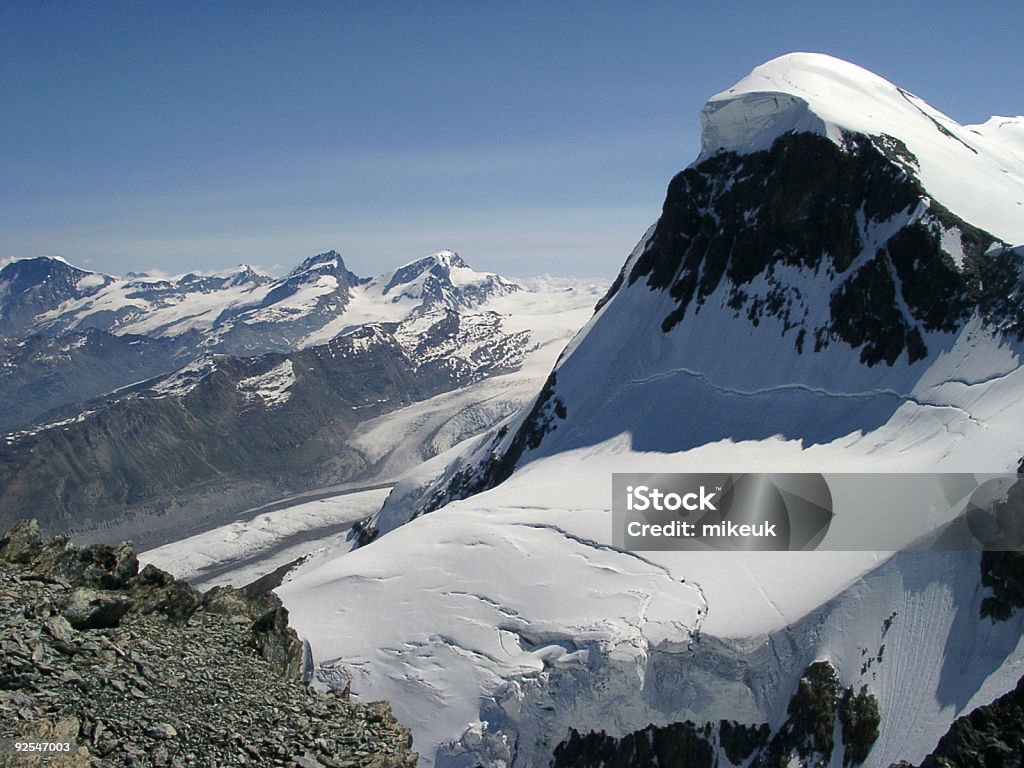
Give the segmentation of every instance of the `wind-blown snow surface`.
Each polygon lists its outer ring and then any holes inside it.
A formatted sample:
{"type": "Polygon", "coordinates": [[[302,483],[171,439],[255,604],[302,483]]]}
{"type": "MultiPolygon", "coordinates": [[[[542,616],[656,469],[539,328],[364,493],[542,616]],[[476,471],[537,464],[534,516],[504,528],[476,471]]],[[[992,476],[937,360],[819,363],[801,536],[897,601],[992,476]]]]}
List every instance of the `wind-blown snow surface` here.
{"type": "MultiPolygon", "coordinates": [[[[664,328],[677,299],[640,281],[624,283],[562,354],[551,381],[550,418],[537,418],[509,477],[495,487],[427,514],[430,499],[508,456],[521,427],[536,416],[526,409],[495,432],[426,463],[399,482],[373,524],[384,534],[361,550],[311,559],[278,590],[300,635],[309,639],[322,681],[350,684],[359,697],[391,699],[399,718],[411,727],[425,766],[544,766],[571,728],[621,735],[650,724],[726,719],[780,726],[800,674],[816,659],[832,660],[845,687],[867,685],[879,699],[883,733],[867,760],[869,767],[923,758],[954,718],[1010,689],[1024,671],[1021,615],[999,625],[980,619],[979,555],[963,553],[817,552],[803,553],[625,552],[612,547],[611,478],[612,472],[1013,472],[1024,451],[1024,375],[1021,342],[995,329],[977,312],[951,330],[923,332],[925,353],[867,366],[858,349],[839,341],[801,353],[793,346],[790,319],[766,313],[753,319],[729,304],[725,280],[674,327],[664,328]]],[[[1024,169],[1018,157],[1015,121],[964,129],[880,78],[828,57],[799,54],[773,61],[707,105],[703,160],[722,149],[753,153],[788,131],[811,131],[841,142],[843,131],[895,135],[919,158],[921,180],[933,200],[1006,241],[1024,241],[1024,169]]],[[[779,262],[742,287],[753,298],[784,285],[796,298],[792,316],[810,330],[827,324],[834,271],[779,262]]],[[[835,524],[892,529],[894,551],[924,534],[887,525],[900,512],[882,495],[864,500],[862,518],[835,524]]],[[[891,221],[862,222],[863,264],[900,228],[913,225],[928,209],[926,200],[891,221]]],[[[626,263],[625,277],[644,253],[653,228],[626,263]]]]}
{"type": "MultiPolygon", "coordinates": [[[[779,724],[799,676],[813,659],[829,658],[842,670],[843,685],[868,684],[881,701],[884,739],[868,765],[888,766],[893,759],[920,759],[954,718],[1009,689],[1024,670],[1021,620],[999,627],[981,620],[978,554],[805,553],[623,552],[612,547],[611,474],[617,472],[719,471],[736,465],[752,471],[892,471],[966,465],[965,459],[942,464],[946,443],[894,426],[882,441],[898,436],[904,447],[924,437],[924,451],[874,451],[869,440],[806,448],[792,440],[711,443],[682,454],[636,453],[625,438],[532,462],[495,489],[412,521],[350,555],[315,558],[299,568],[279,590],[299,634],[309,641],[326,681],[349,680],[362,698],[387,698],[412,729],[425,765],[543,765],[570,727],[622,735],[651,723],[728,719],[779,724]],[[883,660],[859,676],[864,650],[875,656],[884,643],[883,660]],[[882,638],[883,622],[895,611],[894,628],[882,638]]],[[[886,525],[901,501],[883,498],[863,503],[875,516],[858,521],[862,527],[886,525]]],[[[891,542],[897,548],[918,534],[891,542]]]]}

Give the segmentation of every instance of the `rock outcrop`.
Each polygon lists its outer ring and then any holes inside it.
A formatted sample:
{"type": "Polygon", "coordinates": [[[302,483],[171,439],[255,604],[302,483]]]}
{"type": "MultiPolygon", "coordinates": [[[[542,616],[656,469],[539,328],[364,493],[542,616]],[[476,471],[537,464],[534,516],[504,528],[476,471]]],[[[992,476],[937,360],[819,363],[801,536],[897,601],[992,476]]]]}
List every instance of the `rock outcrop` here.
{"type": "MultiPolygon", "coordinates": [[[[68,749],[47,757],[47,766],[265,766],[411,768],[416,762],[408,730],[396,722],[386,702],[355,703],[343,696],[314,690],[302,682],[303,646],[287,622],[287,612],[273,593],[219,588],[203,593],[150,565],[140,570],[131,545],[75,547],[65,536],[44,542],[34,521],[21,523],[0,540],[0,739],[5,749],[13,742],[68,744],[68,749]]],[[[6,751],[0,763],[15,766],[44,764],[42,755],[6,751]]]]}

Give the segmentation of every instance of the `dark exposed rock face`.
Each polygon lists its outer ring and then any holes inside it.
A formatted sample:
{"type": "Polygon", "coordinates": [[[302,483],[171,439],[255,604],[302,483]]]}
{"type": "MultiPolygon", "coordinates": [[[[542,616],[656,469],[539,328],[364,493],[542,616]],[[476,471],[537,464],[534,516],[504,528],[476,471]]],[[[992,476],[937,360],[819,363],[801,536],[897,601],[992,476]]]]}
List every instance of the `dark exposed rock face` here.
{"type": "MultiPolygon", "coordinates": [[[[897,138],[848,134],[842,146],[814,133],[789,133],[778,138],[769,150],[744,154],[720,152],[679,173],[670,183],[661,216],[640,253],[626,265],[599,308],[627,289],[668,294],[675,306],[660,320],[663,333],[671,333],[685,317],[699,314],[711,296],[755,327],[768,318],[781,322],[783,338],[790,340],[795,354],[811,355],[833,345],[846,345],[859,351],[860,363],[867,367],[914,363],[930,354],[925,339],[929,332],[955,333],[975,314],[996,331],[1020,337],[1024,324],[1024,247],[1009,248],[932,200],[915,175],[917,160],[897,138]],[[805,282],[792,277],[795,273],[810,275],[805,282]]],[[[511,439],[495,440],[483,459],[458,471],[431,495],[421,512],[486,490],[504,481],[572,412],[553,376],[511,439]]]]}
{"type": "Polygon", "coordinates": [[[729,761],[737,765],[741,764],[748,759],[759,749],[763,748],[768,742],[771,732],[769,726],[765,723],[758,726],[739,724],[734,721],[722,720],[719,724],[719,742],[729,761]]]}
{"type": "Polygon", "coordinates": [[[981,607],[982,615],[991,617],[993,621],[1007,620],[1016,609],[1024,608],[1024,551],[1000,551],[996,552],[983,552],[981,562],[982,584],[993,592],[984,599],[981,607]]]}
{"type": "MultiPolygon", "coordinates": [[[[88,404],[83,415],[49,428],[37,428],[9,434],[0,444],[0,526],[8,526],[31,510],[47,531],[82,531],[127,514],[137,516],[140,536],[153,515],[162,516],[173,508],[168,499],[202,492],[207,505],[230,512],[307,489],[349,481],[367,468],[366,460],[347,443],[351,430],[362,421],[518,365],[527,339],[507,336],[492,327],[493,348],[480,349],[479,359],[464,360],[456,356],[462,333],[467,333],[456,315],[454,324],[442,319],[421,353],[412,356],[387,328],[372,326],[323,345],[284,355],[266,355],[256,358],[211,357],[180,372],[121,391],[88,404]],[[230,493],[235,483],[250,478],[270,497],[244,497],[233,511],[230,493]]],[[[160,539],[148,538],[145,546],[156,546],[160,539]]]]}
{"type": "MultiPolygon", "coordinates": [[[[933,752],[923,760],[918,768],[974,768],[979,765],[988,768],[1016,768],[1024,763],[1024,678],[1021,679],[1014,690],[997,699],[990,704],[979,707],[969,714],[957,719],[941,739],[933,752]]],[[[893,768],[912,768],[909,763],[894,764],[893,768]]]]}
{"type": "Polygon", "coordinates": [[[977,295],[983,291],[974,266],[996,238],[966,223],[931,200],[912,174],[917,160],[893,137],[848,135],[843,148],[816,134],[800,133],[783,135],[766,151],[747,154],[720,153],[676,176],[670,184],[662,216],[645,253],[637,261],[628,278],[630,285],[643,278],[652,290],[667,290],[678,304],[661,325],[668,332],[690,312],[698,312],[705,299],[724,283],[728,286],[727,304],[756,325],[765,315],[782,319],[798,351],[811,339],[817,349],[839,341],[861,350],[861,363],[892,365],[904,352],[911,363],[927,354],[921,338],[925,331],[953,331],[977,305],[977,295]],[[797,287],[775,277],[777,267],[800,267],[816,271],[831,290],[829,322],[816,328],[805,325],[805,298],[797,287]],[[944,230],[954,231],[965,259],[961,271],[940,243],[944,230]],[[748,286],[760,275],[773,287],[763,296],[751,297],[748,286]],[[873,230],[883,230],[892,222],[896,231],[874,243],[869,239],[873,230]],[[926,214],[914,215],[919,205],[928,205],[926,214]]]}
{"type": "Polygon", "coordinates": [[[1021,517],[1021,511],[1024,507],[1024,458],[1019,464],[1017,482],[1009,489],[1007,499],[997,505],[994,511],[1006,548],[999,551],[986,551],[982,553],[980,565],[982,585],[990,592],[981,602],[981,617],[990,617],[993,622],[1007,620],[1018,610],[1024,608],[1024,550],[1022,543],[1024,521],[1021,517]]]}
{"type": "Polygon", "coordinates": [[[73,746],[64,765],[99,766],[376,766],[380,768],[412,768],[416,763],[408,730],[396,723],[385,703],[360,704],[309,689],[298,679],[303,648],[287,623],[287,613],[273,594],[252,595],[243,590],[214,590],[204,595],[149,565],[140,572],[130,546],[73,548],[65,538],[44,542],[35,523],[21,523],[0,542],[0,739],[67,741],[73,746]],[[73,621],[77,594],[89,599],[118,600],[127,607],[119,616],[84,626],[73,621]]]}
{"type": "Polygon", "coordinates": [[[0,418],[0,431],[10,431],[40,419],[47,420],[47,412],[91,399],[106,392],[154,377],[185,364],[192,358],[196,338],[191,335],[169,339],[130,335],[118,336],[96,329],[88,329],[56,337],[37,335],[21,340],[0,338],[0,402],[5,403],[0,418]]]}
{"type": "Polygon", "coordinates": [[[861,764],[865,761],[880,732],[881,721],[877,698],[869,692],[865,685],[856,694],[851,687],[845,690],[841,699],[838,714],[841,725],[841,739],[846,748],[844,755],[844,766],[861,764]]]}
{"type": "Polygon", "coordinates": [[[752,768],[786,768],[791,765],[828,766],[836,749],[842,752],[844,766],[858,766],[866,760],[879,734],[880,719],[877,698],[864,686],[858,693],[849,688],[841,690],[836,672],[829,662],[819,661],[807,668],[788,704],[786,721],[773,733],[767,723],[748,725],[725,720],[698,726],[689,721],[649,727],[617,738],[601,733],[580,734],[574,730],[554,751],[554,766],[626,768],[710,768],[714,765],[748,765],[752,768]],[[841,743],[836,746],[834,738],[837,720],[840,724],[841,743]],[[715,761],[718,748],[724,753],[727,763],[715,761]]]}
{"type": "Polygon", "coordinates": [[[798,755],[803,761],[818,762],[825,766],[830,762],[834,747],[833,735],[839,688],[838,678],[833,667],[828,662],[816,662],[810,665],[799,682],[797,690],[790,700],[787,710],[788,718],[773,738],[769,746],[764,764],[769,768],[787,766],[794,755],[798,755]]]}
{"type": "Polygon", "coordinates": [[[651,727],[627,735],[617,740],[603,733],[582,736],[573,729],[568,739],[555,749],[553,768],[580,768],[602,766],[606,768],[633,768],[638,765],[653,768],[711,768],[714,764],[714,751],[708,739],[712,729],[708,728],[699,730],[690,721],[661,727],[651,727]]]}

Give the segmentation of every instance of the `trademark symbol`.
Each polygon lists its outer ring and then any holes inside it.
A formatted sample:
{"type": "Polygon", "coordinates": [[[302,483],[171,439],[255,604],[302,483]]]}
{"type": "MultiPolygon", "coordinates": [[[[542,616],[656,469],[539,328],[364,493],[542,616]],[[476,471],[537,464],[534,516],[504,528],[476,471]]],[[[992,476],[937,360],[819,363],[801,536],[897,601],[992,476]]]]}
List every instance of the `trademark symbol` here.
{"type": "Polygon", "coordinates": [[[722,492],[722,487],[720,486],[716,486],[716,491],[722,492]]]}

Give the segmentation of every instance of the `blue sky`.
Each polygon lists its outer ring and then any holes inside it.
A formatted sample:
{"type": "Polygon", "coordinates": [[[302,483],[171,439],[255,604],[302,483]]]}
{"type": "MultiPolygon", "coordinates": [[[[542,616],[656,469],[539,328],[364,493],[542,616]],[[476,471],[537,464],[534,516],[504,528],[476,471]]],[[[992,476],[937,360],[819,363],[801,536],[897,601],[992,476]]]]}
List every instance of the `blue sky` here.
{"type": "Polygon", "coordinates": [[[612,276],[659,211],[668,180],[697,156],[700,110],[708,96],[727,87],[764,61],[793,50],[820,51],[848,59],[902,85],[961,122],[980,122],[992,114],[1024,114],[1024,51],[1019,44],[1020,2],[988,2],[982,9],[946,2],[741,3],[257,2],[6,2],[0,4],[0,259],[55,253],[88,268],[106,271],[220,269],[243,262],[289,268],[311,254],[335,247],[358,274],[372,274],[442,248],[456,249],[476,268],[516,275],[541,273],[612,276]]]}

